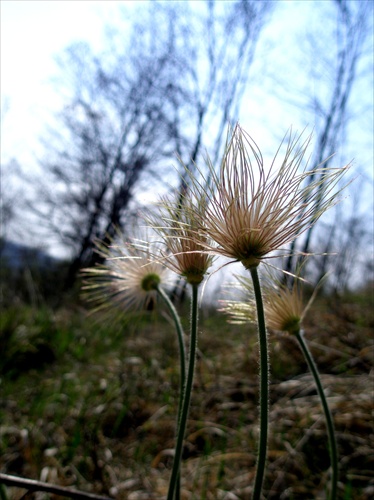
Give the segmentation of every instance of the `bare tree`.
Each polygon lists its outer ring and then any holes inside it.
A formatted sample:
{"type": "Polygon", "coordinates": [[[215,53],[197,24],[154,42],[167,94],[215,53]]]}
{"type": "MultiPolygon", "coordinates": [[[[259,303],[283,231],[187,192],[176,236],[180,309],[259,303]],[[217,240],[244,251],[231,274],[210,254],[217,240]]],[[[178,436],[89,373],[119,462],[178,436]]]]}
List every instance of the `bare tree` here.
{"type": "MultiPolygon", "coordinates": [[[[334,153],[343,142],[349,118],[349,99],[355,87],[357,79],[357,69],[364,50],[370,27],[369,23],[372,6],[371,2],[354,2],[347,0],[333,0],[332,2],[336,7],[336,53],[332,49],[333,56],[324,66],[330,68],[329,80],[330,84],[328,100],[325,104],[323,96],[315,96],[310,100],[316,116],[316,141],[314,153],[312,160],[312,168],[322,163],[325,168],[332,166],[334,153]]],[[[295,266],[295,254],[299,251],[303,254],[307,254],[311,250],[313,234],[316,226],[312,226],[307,232],[300,246],[295,239],[290,248],[291,254],[287,261],[286,271],[291,271],[295,266]]],[[[332,228],[326,239],[325,251],[326,255],[331,251],[336,229],[332,228]]],[[[321,261],[327,270],[328,262],[328,255],[321,261]]],[[[313,176],[310,176],[309,182],[313,182],[313,176]]],[[[317,203],[316,212],[320,208],[317,203]]],[[[319,272],[323,274],[324,270],[322,268],[319,272]]],[[[321,74],[316,76],[321,79],[321,74]]],[[[330,56],[327,52],[324,56],[330,56]]]]}
{"type": "Polygon", "coordinates": [[[328,285],[336,294],[343,293],[349,289],[356,287],[360,284],[368,282],[372,277],[369,271],[362,280],[362,271],[371,259],[369,252],[373,239],[373,228],[368,226],[361,194],[368,179],[362,176],[352,185],[350,198],[342,205],[337,205],[333,219],[322,228],[314,245],[317,252],[322,254],[319,258],[314,260],[314,268],[316,272],[316,281],[320,281],[328,272],[332,275],[328,285]]]}
{"type": "Polygon", "coordinates": [[[20,167],[16,160],[12,160],[4,164],[0,165],[0,235],[0,257],[1,255],[12,228],[14,234],[18,234],[16,230],[14,232],[14,223],[17,224],[19,203],[21,197],[20,192],[20,187],[17,187],[15,180],[20,173],[20,167]]]}
{"type": "Polygon", "coordinates": [[[266,2],[244,1],[225,4],[209,1],[199,4],[150,3],[142,13],[141,22],[134,24],[131,36],[126,40],[113,29],[110,33],[107,50],[98,56],[85,44],[80,43],[69,48],[60,62],[64,73],[63,91],[67,102],[59,118],[59,124],[45,143],[47,154],[42,164],[45,176],[38,192],[38,203],[33,206],[49,231],[60,236],[62,243],[72,250],[73,258],[68,277],[68,286],[72,284],[79,267],[92,264],[98,257],[92,252],[94,238],[104,239],[113,235],[115,226],[125,229],[130,215],[129,209],[139,182],[153,175],[165,182],[170,160],[178,153],[191,168],[205,147],[214,148],[218,155],[222,134],[228,120],[234,116],[243,90],[248,82],[248,70],[254,55],[255,46],[269,7],[266,2]]]}
{"type": "Polygon", "coordinates": [[[150,50],[141,60],[134,57],[121,58],[111,64],[95,56],[86,45],[78,44],[69,49],[63,61],[65,73],[70,71],[73,85],[73,95],[60,116],[60,122],[64,125],[61,133],[54,132],[57,146],[48,144],[48,158],[42,163],[48,178],[40,185],[39,196],[43,203],[37,209],[51,231],[60,235],[62,242],[73,250],[74,258],[69,270],[68,287],[73,283],[76,273],[82,265],[91,264],[95,258],[92,248],[94,238],[104,239],[113,235],[115,226],[123,227],[125,223],[124,215],[134,194],[134,189],[141,176],[152,163],[157,163],[168,151],[168,121],[167,96],[170,92],[167,86],[167,65],[168,47],[164,46],[159,52],[150,50]]]}
{"type": "MultiPolygon", "coordinates": [[[[179,107],[179,114],[175,116],[174,126],[176,131],[180,129],[179,136],[190,137],[189,141],[182,141],[177,144],[177,152],[188,168],[193,169],[193,163],[199,160],[205,149],[209,149],[211,158],[216,162],[222,149],[222,139],[229,121],[237,119],[243,93],[252,83],[249,74],[260,34],[273,8],[269,2],[243,1],[230,3],[213,1],[202,2],[199,10],[195,11],[186,3],[184,13],[185,19],[194,21],[180,27],[176,37],[183,41],[183,50],[181,58],[183,74],[183,89],[181,94],[184,100],[179,107]]],[[[167,13],[171,21],[174,17],[176,11],[167,3],[167,13]]],[[[171,23],[178,28],[177,23],[171,23]]]]}
{"type": "MultiPolygon", "coordinates": [[[[271,3],[252,0],[230,3],[213,1],[201,2],[198,9],[193,9],[187,1],[182,7],[168,2],[159,15],[164,16],[171,30],[176,43],[182,44],[183,50],[176,54],[175,67],[183,74],[176,95],[182,99],[174,103],[172,128],[176,151],[187,170],[181,169],[180,183],[178,187],[180,204],[183,203],[184,196],[189,187],[189,176],[207,149],[216,164],[224,143],[224,136],[228,123],[237,119],[244,92],[254,83],[254,78],[249,76],[260,34],[268,19],[273,7],[271,3]],[[177,22],[181,14],[184,22],[177,22]]],[[[184,297],[184,289],[176,286],[174,293],[180,292],[180,298],[184,297]]]]}

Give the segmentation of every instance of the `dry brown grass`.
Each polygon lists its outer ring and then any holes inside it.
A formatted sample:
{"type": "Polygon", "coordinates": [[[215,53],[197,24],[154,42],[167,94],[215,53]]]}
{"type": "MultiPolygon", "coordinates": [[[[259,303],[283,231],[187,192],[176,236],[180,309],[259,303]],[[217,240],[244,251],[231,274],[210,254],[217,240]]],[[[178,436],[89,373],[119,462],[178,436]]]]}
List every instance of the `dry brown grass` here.
{"type": "MultiPolygon", "coordinates": [[[[69,329],[69,315],[61,312],[53,317],[57,331],[63,324],[71,336],[71,343],[54,362],[42,368],[19,373],[13,379],[3,376],[1,384],[0,468],[4,472],[110,495],[120,500],[160,499],[165,497],[169,481],[174,439],[178,384],[177,346],[172,329],[161,315],[141,324],[132,322],[125,325],[124,333],[106,329],[83,319],[69,329]]],[[[199,354],[183,458],[182,479],[182,499],[250,499],[255,469],[258,431],[258,391],[256,334],[246,328],[226,324],[223,316],[204,314],[200,329],[199,354]]],[[[373,354],[373,318],[367,298],[357,300],[351,297],[345,301],[319,301],[311,311],[306,326],[306,338],[318,365],[336,427],[340,464],[339,499],[369,500],[374,497],[373,354]]],[[[271,375],[270,434],[264,496],[268,499],[325,499],[330,476],[326,429],[320,403],[311,377],[297,345],[292,338],[271,335],[271,375]]],[[[8,488],[10,500],[21,499],[24,491],[8,488]]],[[[45,494],[31,494],[28,498],[45,498],[45,494]]]]}

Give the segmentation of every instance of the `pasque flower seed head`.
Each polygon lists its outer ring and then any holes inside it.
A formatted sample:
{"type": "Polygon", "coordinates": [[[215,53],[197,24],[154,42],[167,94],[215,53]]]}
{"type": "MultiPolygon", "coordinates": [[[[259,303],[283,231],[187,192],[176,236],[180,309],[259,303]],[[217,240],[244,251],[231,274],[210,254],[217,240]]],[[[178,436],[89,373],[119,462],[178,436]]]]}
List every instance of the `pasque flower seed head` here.
{"type": "Polygon", "coordinates": [[[196,215],[199,220],[201,230],[206,236],[207,241],[212,240],[215,245],[204,245],[212,252],[242,262],[245,268],[257,267],[263,259],[293,240],[314,223],[335,201],[339,192],[334,189],[347,167],[335,169],[319,168],[299,171],[310,142],[310,137],[301,143],[301,136],[294,136],[290,133],[286,143],[286,149],[277,171],[275,165],[280,154],[280,147],[272,162],[270,169],[266,170],[261,152],[251,137],[237,124],[233,130],[229,127],[229,134],[219,172],[216,172],[209,158],[206,159],[209,169],[210,183],[202,182],[191,176],[194,192],[197,197],[205,200],[206,206],[203,217],[196,215]]]}
{"type": "Polygon", "coordinates": [[[108,307],[112,304],[119,306],[122,311],[146,308],[152,302],[156,300],[157,294],[157,286],[167,283],[167,268],[153,259],[153,251],[150,243],[137,241],[129,242],[122,237],[121,241],[108,245],[98,242],[97,247],[98,251],[105,260],[103,264],[98,265],[92,268],[84,269],[82,273],[85,279],[82,289],[86,299],[96,305],[96,310],[108,307]]]}

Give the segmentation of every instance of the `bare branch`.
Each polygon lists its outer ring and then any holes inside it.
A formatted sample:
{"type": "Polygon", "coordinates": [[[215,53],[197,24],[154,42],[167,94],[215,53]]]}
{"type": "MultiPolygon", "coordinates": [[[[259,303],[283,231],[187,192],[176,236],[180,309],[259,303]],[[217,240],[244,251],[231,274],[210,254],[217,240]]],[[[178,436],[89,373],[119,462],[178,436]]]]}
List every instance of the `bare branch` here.
{"type": "Polygon", "coordinates": [[[0,483],[9,486],[23,488],[33,492],[37,491],[41,491],[79,500],[110,500],[110,497],[107,497],[81,491],[60,486],[53,485],[48,483],[30,479],[22,478],[11,475],[0,473],[0,483]]]}

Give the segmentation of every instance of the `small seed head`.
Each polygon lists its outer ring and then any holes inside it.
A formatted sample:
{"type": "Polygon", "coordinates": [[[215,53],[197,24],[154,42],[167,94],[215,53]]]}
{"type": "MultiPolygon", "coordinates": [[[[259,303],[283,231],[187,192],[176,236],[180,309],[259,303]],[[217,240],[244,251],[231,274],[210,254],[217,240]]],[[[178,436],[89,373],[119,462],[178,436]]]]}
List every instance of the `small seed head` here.
{"type": "Polygon", "coordinates": [[[158,286],[161,282],[161,280],[160,276],[154,273],[151,273],[143,277],[141,281],[141,287],[144,291],[148,292],[152,290],[156,290],[158,286]]]}

